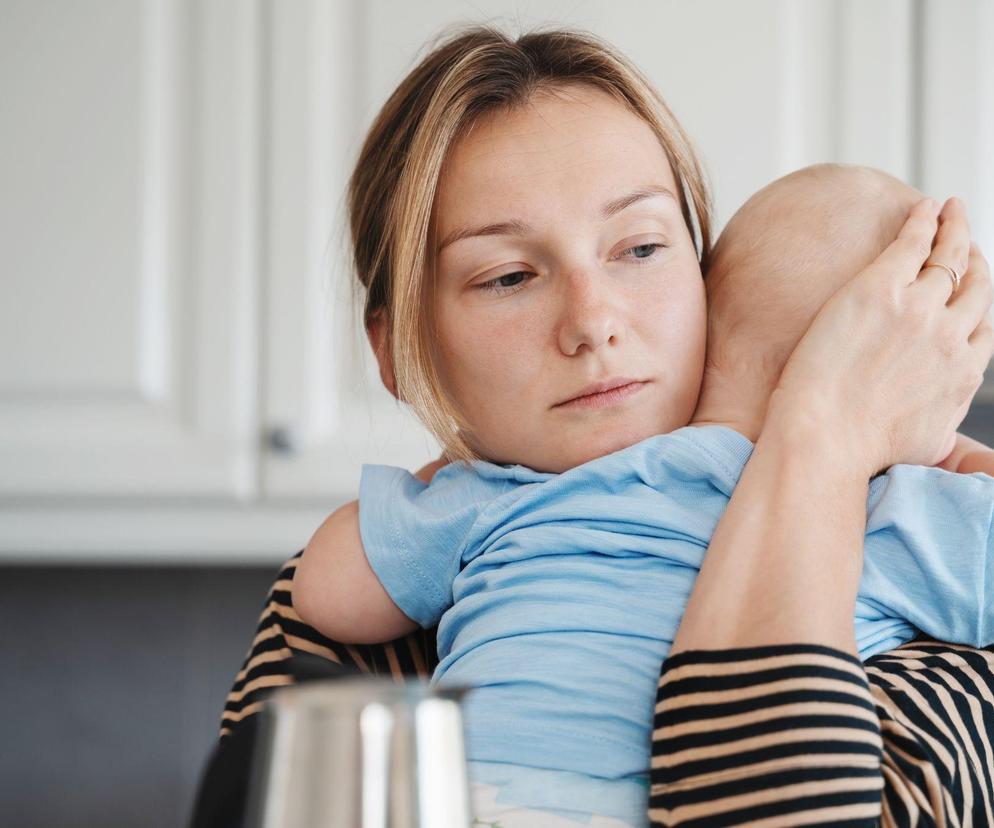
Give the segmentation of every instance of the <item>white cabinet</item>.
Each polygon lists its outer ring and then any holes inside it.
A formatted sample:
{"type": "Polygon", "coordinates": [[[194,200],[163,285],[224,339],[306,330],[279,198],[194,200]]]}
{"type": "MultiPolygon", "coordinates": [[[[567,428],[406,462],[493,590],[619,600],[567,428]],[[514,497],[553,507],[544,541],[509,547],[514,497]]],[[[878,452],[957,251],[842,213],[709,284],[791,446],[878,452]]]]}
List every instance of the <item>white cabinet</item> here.
{"type": "Polygon", "coordinates": [[[311,3],[267,4],[268,67],[266,93],[268,108],[265,172],[266,209],[264,220],[266,286],[264,296],[263,396],[261,402],[267,449],[262,459],[260,485],[266,500],[308,499],[331,508],[357,496],[362,463],[377,462],[417,469],[439,453],[438,444],[413,417],[383,388],[361,324],[361,296],[353,286],[348,262],[345,189],[366,127],[383,99],[371,100],[365,91],[369,53],[378,51],[381,28],[369,28],[363,3],[311,3]]]}
{"type": "Polygon", "coordinates": [[[263,36],[258,9],[253,4],[104,0],[84,3],[5,3],[0,10],[0,246],[4,301],[0,308],[0,547],[6,560],[116,558],[152,560],[238,550],[244,538],[221,539],[219,528],[243,523],[230,508],[252,502],[259,495],[260,267],[263,36]]]}
{"type": "Polygon", "coordinates": [[[545,2],[334,0],[96,0],[43,4],[5,0],[0,9],[0,269],[0,554],[7,560],[115,559],[280,560],[302,546],[326,514],[356,494],[362,462],[379,462],[416,468],[439,453],[434,438],[382,388],[363,331],[346,255],[345,186],[364,132],[381,103],[443,27],[484,20],[513,30],[563,23],[601,34],[636,61],[657,84],[701,151],[713,185],[719,227],[749,194],[780,174],[818,160],[870,163],[942,196],[956,191],[970,201],[979,240],[994,252],[993,124],[992,5],[980,1],[821,0],[545,2]]]}
{"type": "Polygon", "coordinates": [[[102,2],[59,5],[7,4],[0,32],[0,119],[4,141],[0,159],[0,242],[4,301],[0,305],[0,496],[19,499],[178,497],[243,499],[255,495],[258,364],[257,147],[258,101],[256,27],[253,17],[224,15],[216,4],[102,2]]]}

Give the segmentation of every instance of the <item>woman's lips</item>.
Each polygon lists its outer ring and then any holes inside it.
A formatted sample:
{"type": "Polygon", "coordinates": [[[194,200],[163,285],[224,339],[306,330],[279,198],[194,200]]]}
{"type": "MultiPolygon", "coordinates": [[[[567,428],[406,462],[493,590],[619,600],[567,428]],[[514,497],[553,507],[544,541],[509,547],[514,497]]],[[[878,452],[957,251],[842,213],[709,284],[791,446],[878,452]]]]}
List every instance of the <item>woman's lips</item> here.
{"type": "Polygon", "coordinates": [[[597,409],[615,405],[637,393],[648,383],[644,381],[630,383],[602,392],[576,398],[556,406],[562,409],[597,409]]]}

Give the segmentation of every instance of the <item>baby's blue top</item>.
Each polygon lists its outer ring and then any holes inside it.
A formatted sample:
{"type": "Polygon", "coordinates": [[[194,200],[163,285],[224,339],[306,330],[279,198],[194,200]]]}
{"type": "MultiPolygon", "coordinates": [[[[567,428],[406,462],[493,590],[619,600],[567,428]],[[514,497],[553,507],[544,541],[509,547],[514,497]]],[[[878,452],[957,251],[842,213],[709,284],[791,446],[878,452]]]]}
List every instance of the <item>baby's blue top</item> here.
{"type": "MultiPolygon", "coordinates": [[[[669,650],[713,532],[754,446],[747,438],[724,426],[687,427],[637,443],[558,474],[480,461],[443,466],[428,486],[403,468],[364,464],[360,485],[360,532],[369,563],[400,610],[426,628],[436,624],[439,664],[432,679],[441,685],[476,685],[464,700],[468,760],[563,770],[606,778],[646,780],[654,706],[661,664],[669,650]]],[[[984,474],[960,475],[929,467],[897,465],[870,482],[864,566],[856,608],[855,630],[861,659],[911,640],[918,629],[943,640],[983,647],[994,642],[994,600],[990,600],[993,567],[988,567],[994,479],[984,474]]]]}

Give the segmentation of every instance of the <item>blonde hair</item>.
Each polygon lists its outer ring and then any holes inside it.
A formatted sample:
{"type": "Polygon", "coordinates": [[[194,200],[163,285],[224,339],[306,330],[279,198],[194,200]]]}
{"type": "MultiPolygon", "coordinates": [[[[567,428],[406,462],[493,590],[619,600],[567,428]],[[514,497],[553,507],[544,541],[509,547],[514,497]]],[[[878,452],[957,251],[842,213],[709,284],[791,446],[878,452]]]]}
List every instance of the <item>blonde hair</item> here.
{"type": "Polygon", "coordinates": [[[479,25],[439,34],[440,42],[409,72],[379,111],[365,138],[347,188],[353,262],[357,278],[366,289],[363,321],[367,331],[377,315],[385,314],[387,343],[396,381],[397,398],[406,403],[441,444],[450,461],[481,459],[458,431],[469,427],[440,383],[432,327],[433,251],[430,247],[432,210],[442,165],[452,145],[482,116],[525,104],[533,93],[574,84],[588,84],[612,95],[652,127],[670,163],[678,187],[682,213],[705,270],[711,247],[710,204],[703,173],[689,140],[658,92],[637,68],[605,42],[589,32],[560,29],[528,32],[514,40],[490,25],[479,25]]]}

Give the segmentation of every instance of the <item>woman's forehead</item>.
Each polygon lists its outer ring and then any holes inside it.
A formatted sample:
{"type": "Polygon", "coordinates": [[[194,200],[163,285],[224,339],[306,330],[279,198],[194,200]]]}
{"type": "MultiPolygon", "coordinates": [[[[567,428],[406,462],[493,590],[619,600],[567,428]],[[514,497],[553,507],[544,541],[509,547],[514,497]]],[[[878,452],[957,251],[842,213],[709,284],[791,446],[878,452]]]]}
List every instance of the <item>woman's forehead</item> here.
{"type": "Polygon", "coordinates": [[[437,239],[444,239],[466,223],[482,225],[510,220],[537,221],[550,210],[594,213],[608,200],[649,184],[659,184],[674,193],[678,190],[666,154],[650,125],[601,90],[571,91],[569,97],[544,95],[517,109],[485,116],[452,147],[443,167],[435,204],[437,239]]]}

